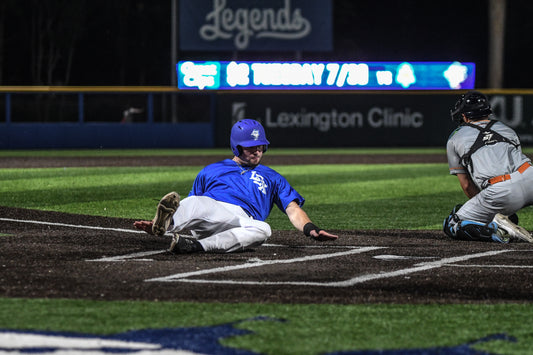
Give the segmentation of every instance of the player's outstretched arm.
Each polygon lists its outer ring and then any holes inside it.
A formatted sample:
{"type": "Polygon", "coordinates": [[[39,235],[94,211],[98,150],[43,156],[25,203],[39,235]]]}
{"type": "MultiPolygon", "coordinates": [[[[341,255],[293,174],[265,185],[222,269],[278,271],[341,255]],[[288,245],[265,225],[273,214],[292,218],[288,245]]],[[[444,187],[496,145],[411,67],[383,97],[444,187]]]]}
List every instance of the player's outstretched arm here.
{"type": "Polygon", "coordinates": [[[321,229],[312,223],[306,212],[294,201],[287,206],[286,211],[287,215],[289,219],[296,229],[303,232],[307,236],[316,240],[322,241],[335,240],[339,237],[338,236],[321,229]]]}

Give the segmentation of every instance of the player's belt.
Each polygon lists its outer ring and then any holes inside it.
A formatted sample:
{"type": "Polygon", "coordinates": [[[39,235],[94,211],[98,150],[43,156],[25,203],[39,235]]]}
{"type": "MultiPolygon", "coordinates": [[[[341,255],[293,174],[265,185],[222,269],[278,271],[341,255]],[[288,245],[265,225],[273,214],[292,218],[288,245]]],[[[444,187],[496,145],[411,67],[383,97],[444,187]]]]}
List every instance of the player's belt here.
{"type": "MultiPolygon", "coordinates": [[[[511,175],[509,174],[505,174],[503,175],[497,176],[490,179],[489,180],[489,184],[491,185],[511,179],[511,175]]],[[[530,162],[526,162],[519,167],[517,171],[521,174],[528,169],[531,165],[531,163],[530,162]]]]}

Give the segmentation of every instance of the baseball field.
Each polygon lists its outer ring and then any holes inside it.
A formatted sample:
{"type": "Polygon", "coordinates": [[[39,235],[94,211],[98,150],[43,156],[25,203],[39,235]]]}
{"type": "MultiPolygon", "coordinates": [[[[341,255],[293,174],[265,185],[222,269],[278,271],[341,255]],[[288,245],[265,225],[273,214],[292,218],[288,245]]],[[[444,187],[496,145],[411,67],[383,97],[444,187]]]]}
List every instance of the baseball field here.
{"type": "MultiPolygon", "coordinates": [[[[227,149],[175,150],[0,151],[0,354],[117,354],[530,354],[533,347],[533,245],[519,242],[507,244],[451,241],[441,232],[442,222],[455,204],[466,201],[456,178],[449,175],[444,149],[292,149],[270,148],[262,162],[278,170],[306,199],[304,208],[316,225],[340,235],[335,242],[317,242],[292,229],[287,217],[275,207],[269,219],[274,234],[264,246],[234,254],[173,255],[166,252],[171,236],[154,237],[132,229],[133,220],[152,219],[159,198],[171,190],[186,196],[198,171],[208,163],[231,157],[227,149]]],[[[522,227],[533,231],[533,209],[529,206],[518,213],[522,227]]],[[[525,154],[533,157],[533,148],[524,149],[525,154]]]]}

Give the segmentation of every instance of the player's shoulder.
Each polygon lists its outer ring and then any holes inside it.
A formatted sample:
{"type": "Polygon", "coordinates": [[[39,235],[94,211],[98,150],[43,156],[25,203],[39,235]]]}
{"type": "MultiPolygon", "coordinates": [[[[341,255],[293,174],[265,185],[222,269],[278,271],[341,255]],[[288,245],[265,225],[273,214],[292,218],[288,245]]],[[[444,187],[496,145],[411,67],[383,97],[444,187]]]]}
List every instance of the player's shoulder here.
{"type": "Polygon", "coordinates": [[[218,161],[207,165],[206,168],[220,167],[225,166],[231,166],[235,165],[235,162],[231,159],[225,159],[218,161]]]}
{"type": "Polygon", "coordinates": [[[511,140],[516,142],[519,143],[519,138],[517,132],[511,127],[505,123],[500,121],[496,121],[496,123],[492,126],[492,130],[511,140]]]}
{"type": "Polygon", "coordinates": [[[202,168],[201,172],[205,173],[207,172],[223,170],[227,169],[230,166],[236,164],[230,159],[226,159],[219,161],[209,164],[202,168]]]}
{"type": "Polygon", "coordinates": [[[461,125],[457,127],[451,132],[451,133],[448,138],[448,140],[451,140],[461,129],[465,127],[466,126],[461,125]]]}
{"type": "Polygon", "coordinates": [[[270,167],[262,164],[260,164],[256,166],[255,170],[259,172],[267,173],[272,174],[279,174],[277,171],[270,167]]]}
{"type": "Polygon", "coordinates": [[[512,128],[507,124],[499,120],[495,119],[488,119],[490,120],[485,120],[480,122],[480,127],[485,127],[491,130],[499,133],[505,136],[514,136],[517,134],[516,133],[513,128],[512,128]]]}
{"type": "MultiPolygon", "coordinates": [[[[470,124],[462,123],[453,130],[448,138],[448,140],[453,139],[451,138],[456,138],[459,136],[467,136],[476,135],[480,132],[476,128],[471,126],[470,124]]],[[[487,119],[485,123],[485,121],[479,121],[475,124],[481,126],[479,127],[483,127],[489,122],[487,119]]]]}
{"type": "Polygon", "coordinates": [[[512,130],[513,130],[512,128],[505,123],[501,121],[497,120],[493,120],[494,122],[493,126],[492,127],[497,129],[512,130]]]}

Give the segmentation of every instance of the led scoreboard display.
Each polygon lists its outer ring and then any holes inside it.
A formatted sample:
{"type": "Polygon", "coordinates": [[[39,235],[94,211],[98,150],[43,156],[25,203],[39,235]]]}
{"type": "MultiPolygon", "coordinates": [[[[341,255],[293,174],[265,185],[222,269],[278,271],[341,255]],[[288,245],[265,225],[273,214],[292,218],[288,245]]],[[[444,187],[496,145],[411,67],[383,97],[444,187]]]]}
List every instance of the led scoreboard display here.
{"type": "Polygon", "coordinates": [[[285,90],[440,90],[473,89],[475,81],[475,63],[447,62],[293,62],[203,61],[182,61],[177,64],[178,89],[213,90],[266,90],[270,89],[285,90]]]}

